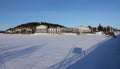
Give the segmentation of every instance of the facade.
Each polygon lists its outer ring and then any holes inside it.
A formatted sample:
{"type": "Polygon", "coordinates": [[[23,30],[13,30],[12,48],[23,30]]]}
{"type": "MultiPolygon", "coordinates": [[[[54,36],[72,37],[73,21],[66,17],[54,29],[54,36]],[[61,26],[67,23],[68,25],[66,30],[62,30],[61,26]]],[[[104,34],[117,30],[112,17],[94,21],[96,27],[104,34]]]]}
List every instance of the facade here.
{"type": "Polygon", "coordinates": [[[22,28],[21,31],[22,34],[32,34],[32,29],[28,28],[22,28]]]}
{"type": "Polygon", "coordinates": [[[78,29],[76,28],[62,28],[61,32],[64,33],[77,33],[78,31],[78,29]]]}
{"type": "Polygon", "coordinates": [[[22,29],[17,28],[16,30],[15,28],[15,32],[18,34],[20,34],[22,30],[22,29]]]}
{"type": "Polygon", "coordinates": [[[66,28],[54,27],[50,27],[43,25],[38,26],[36,28],[36,32],[34,33],[44,33],[57,34],[61,34],[65,33],[69,34],[73,33],[74,34],[79,34],[77,35],[82,34],[83,34],[91,32],[91,31],[88,27],[82,26],[77,27],[73,28],[66,28]]]}
{"type": "Polygon", "coordinates": [[[37,26],[36,29],[36,33],[48,33],[48,27],[44,25],[39,25],[41,26],[37,26]]]}
{"type": "Polygon", "coordinates": [[[48,33],[56,34],[60,34],[61,32],[61,28],[59,27],[53,28],[55,27],[52,27],[48,28],[48,33]]]}
{"type": "Polygon", "coordinates": [[[41,25],[36,27],[36,32],[34,33],[47,33],[56,34],[60,34],[61,32],[61,28],[59,27],[49,27],[45,25],[41,25]]]}
{"type": "Polygon", "coordinates": [[[90,27],[80,26],[78,28],[77,26],[79,33],[80,34],[90,33],[92,31],[88,28],[90,27]]]}

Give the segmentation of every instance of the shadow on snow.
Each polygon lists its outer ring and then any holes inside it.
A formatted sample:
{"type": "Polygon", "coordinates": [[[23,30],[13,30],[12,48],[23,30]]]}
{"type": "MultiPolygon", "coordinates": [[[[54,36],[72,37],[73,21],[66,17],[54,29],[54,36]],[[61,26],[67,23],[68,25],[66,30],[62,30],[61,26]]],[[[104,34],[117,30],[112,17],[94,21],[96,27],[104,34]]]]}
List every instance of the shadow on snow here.
{"type": "Polygon", "coordinates": [[[120,41],[119,43],[120,39],[120,35],[118,36],[116,37],[118,38],[112,38],[108,40],[103,42],[104,43],[99,44],[99,45],[96,49],[92,49],[94,50],[90,52],[88,51],[90,50],[86,51],[90,53],[83,58],[78,60],[74,63],[70,65],[65,68],[60,68],[63,69],[120,69],[120,64],[119,66],[120,62],[120,52],[119,54],[120,50],[120,41]]]}
{"type": "Polygon", "coordinates": [[[81,59],[87,55],[99,46],[105,41],[102,41],[98,43],[90,48],[86,49],[87,50],[82,50],[82,48],[76,47],[72,48],[68,53],[64,59],[64,60],[60,62],[49,67],[47,68],[50,69],[65,69],[70,66],[74,64],[76,62],[81,60],[79,59],[81,59]]]}
{"type": "MultiPolygon", "coordinates": [[[[4,53],[0,54],[0,69],[2,66],[2,69],[5,69],[5,62],[9,61],[15,58],[23,57],[23,56],[27,57],[28,56],[32,53],[36,51],[45,45],[43,44],[44,45],[39,45],[33,46],[26,48],[17,50],[9,51],[8,51],[4,53]]],[[[6,48],[3,50],[6,50],[15,48],[17,47],[14,47],[10,48],[6,48]]]]}

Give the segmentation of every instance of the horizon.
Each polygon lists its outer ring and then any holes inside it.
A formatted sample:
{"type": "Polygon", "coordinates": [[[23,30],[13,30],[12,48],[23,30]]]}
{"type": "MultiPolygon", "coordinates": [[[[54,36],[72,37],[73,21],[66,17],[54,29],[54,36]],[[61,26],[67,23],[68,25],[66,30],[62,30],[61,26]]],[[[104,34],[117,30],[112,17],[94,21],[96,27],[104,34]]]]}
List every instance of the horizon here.
{"type": "Polygon", "coordinates": [[[69,27],[74,27],[82,25],[85,26],[90,26],[88,25],[95,27],[99,25],[100,24],[104,26],[112,26],[112,27],[120,29],[120,24],[119,26],[120,18],[120,1],[118,0],[25,0],[10,0],[12,1],[4,0],[0,0],[0,19],[0,30],[5,30],[11,27],[14,27],[18,25],[30,22],[45,22],[54,23],[62,25],[69,27]]]}

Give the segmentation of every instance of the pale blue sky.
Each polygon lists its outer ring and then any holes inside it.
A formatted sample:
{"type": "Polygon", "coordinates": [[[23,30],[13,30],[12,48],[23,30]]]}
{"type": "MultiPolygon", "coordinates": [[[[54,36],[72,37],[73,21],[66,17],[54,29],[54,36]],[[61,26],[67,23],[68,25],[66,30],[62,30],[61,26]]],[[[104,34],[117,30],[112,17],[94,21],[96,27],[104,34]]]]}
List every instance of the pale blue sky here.
{"type": "Polygon", "coordinates": [[[0,0],[0,30],[4,30],[10,27],[13,27],[17,25],[29,22],[42,22],[40,21],[47,22],[56,23],[70,27],[73,27],[82,25],[87,26],[89,25],[94,26],[98,26],[99,22],[100,23],[105,26],[109,25],[115,27],[120,28],[120,0],[0,0]]]}

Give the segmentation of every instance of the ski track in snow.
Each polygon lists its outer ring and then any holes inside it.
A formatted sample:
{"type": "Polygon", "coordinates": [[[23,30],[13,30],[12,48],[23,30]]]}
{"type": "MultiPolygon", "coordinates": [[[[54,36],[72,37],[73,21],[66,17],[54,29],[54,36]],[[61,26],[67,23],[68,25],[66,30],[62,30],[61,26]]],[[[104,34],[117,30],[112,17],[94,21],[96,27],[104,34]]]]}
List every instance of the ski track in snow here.
{"type": "Polygon", "coordinates": [[[0,34],[0,69],[64,69],[70,66],[76,62],[83,58],[91,52],[98,47],[107,40],[111,39],[109,38],[104,35],[79,35],[81,36],[73,35],[74,36],[68,35],[69,36],[61,35],[53,35],[55,36],[47,35],[48,36],[42,35],[14,35],[4,34],[0,34]]]}

